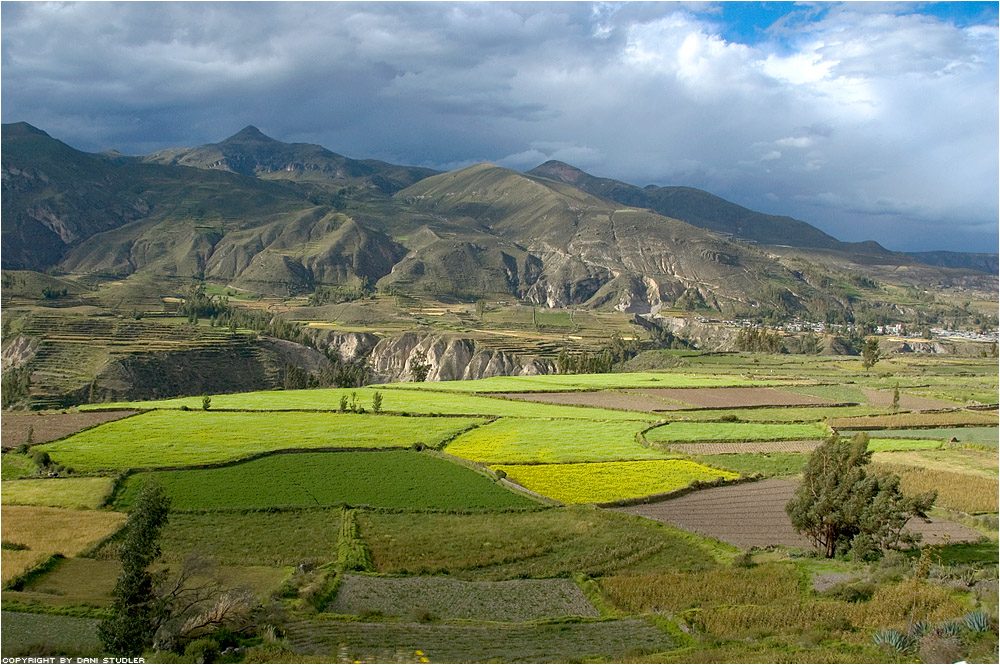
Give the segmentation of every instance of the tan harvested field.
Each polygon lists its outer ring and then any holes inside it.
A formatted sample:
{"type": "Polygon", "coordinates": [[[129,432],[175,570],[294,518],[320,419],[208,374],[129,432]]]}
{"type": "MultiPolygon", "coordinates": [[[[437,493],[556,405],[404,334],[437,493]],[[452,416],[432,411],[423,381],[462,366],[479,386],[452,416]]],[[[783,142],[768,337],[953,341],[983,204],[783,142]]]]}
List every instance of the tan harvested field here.
{"type": "Polygon", "coordinates": [[[491,396],[524,401],[538,402],[552,404],[591,407],[646,412],[674,410],[690,408],[689,404],[637,394],[630,391],[588,391],[545,393],[504,393],[491,396]]]}
{"type": "Polygon", "coordinates": [[[625,392],[637,395],[642,395],[679,402],[698,408],[735,408],[777,406],[808,406],[832,404],[833,401],[814,396],[794,393],[774,388],[699,388],[695,389],[675,388],[652,388],[648,389],[632,389],[625,392]]]}
{"type": "Polygon", "coordinates": [[[0,567],[0,583],[5,585],[8,581],[35,566],[51,555],[47,552],[30,550],[4,550],[2,556],[2,567],[0,567]]]}
{"type": "Polygon", "coordinates": [[[0,415],[1,428],[0,441],[2,448],[12,448],[28,442],[28,433],[31,428],[31,439],[33,443],[43,443],[57,440],[83,429],[126,417],[135,414],[135,411],[121,410],[119,411],[68,413],[44,414],[28,414],[5,412],[0,415]]]}
{"type": "Polygon", "coordinates": [[[861,430],[878,429],[930,428],[937,427],[966,426],[988,426],[997,425],[998,419],[995,414],[964,410],[939,413],[902,413],[898,414],[848,417],[831,419],[827,423],[832,427],[838,429],[857,429],[861,430]]]}
{"type": "Polygon", "coordinates": [[[4,505],[0,510],[0,529],[2,540],[25,545],[32,551],[42,551],[72,556],[117,530],[125,521],[127,515],[114,512],[70,509],[49,507],[4,505]]]}
{"type": "Polygon", "coordinates": [[[668,449],[687,455],[747,454],[756,453],[810,453],[823,441],[815,440],[808,441],[760,442],[714,442],[683,444],[670,444],[668,449]]]}
{"type": "MultiPolygon", "coordinates": [[[[905,410],[919,411],[924,410],[934,410],[954,408],[961,405],[955,402],[911,395],[900,392],[899,408],[905,410]]],[[[880,390],[863,388],[862,390],[868,399],[870,405],[882,407],[891,407],[893,403],[893,390],[880,390]]]]}
{"type": "MultiPolygon", "coordinates": [[[[756,482],[702,490],[662,502],[619,508],[615,510],[649,518],[744,548],[774,546],[811,548],[810,540],[795,532],[785,511],[785,506],[795,493],[797,482],[779,479],[769,479],[756,482]]],[[[932,519],[929,523],[919,520],[911,520],[907,528],[923,535],[922,544],[939,544],[945,542],[972,542],[978,540],[980,534],[971,528],[946,520],[932,519]]]]}

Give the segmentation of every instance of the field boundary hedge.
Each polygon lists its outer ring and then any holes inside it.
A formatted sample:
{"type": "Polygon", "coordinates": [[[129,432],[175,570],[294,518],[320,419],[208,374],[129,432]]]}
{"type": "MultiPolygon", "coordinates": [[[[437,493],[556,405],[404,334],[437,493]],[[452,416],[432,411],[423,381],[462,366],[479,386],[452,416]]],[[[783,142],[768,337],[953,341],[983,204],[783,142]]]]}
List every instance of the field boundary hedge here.
{"type": "Polygon", "coordinates": [[[594,505],[600,508],[610,508],[627,507],[664,501],[677,498],[696,491],[712,488],[760,481],[764,477],[758,473],[750,476],[729,479],[721,478],[711,481],[694,481],[687,486],[670,492],[656,494],[607,502],[595,503],[594,505]]]}

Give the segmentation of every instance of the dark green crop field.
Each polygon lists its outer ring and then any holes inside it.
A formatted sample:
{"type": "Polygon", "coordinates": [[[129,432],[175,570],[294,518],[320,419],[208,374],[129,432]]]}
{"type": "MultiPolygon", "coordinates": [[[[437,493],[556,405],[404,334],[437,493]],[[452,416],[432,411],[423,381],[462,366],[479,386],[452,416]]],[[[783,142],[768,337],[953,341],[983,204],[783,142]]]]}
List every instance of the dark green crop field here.
{"type": "Polygon", "coordinates": [[[228,508],[262,508],[274,506],[310,506],[344,504],[399,508],[462,509],[505,508],[538,506],[537,502],[505,489],[482,474],[454,463],[420,452],[405,450],[378,452],[338,452],[281,454],[219,468],[144,473],[130,476],[115,504],[121,510],[128,510],[143,481],[151,477],[164,486],[171,497],[175,509],[182,510],[228,508]]]}

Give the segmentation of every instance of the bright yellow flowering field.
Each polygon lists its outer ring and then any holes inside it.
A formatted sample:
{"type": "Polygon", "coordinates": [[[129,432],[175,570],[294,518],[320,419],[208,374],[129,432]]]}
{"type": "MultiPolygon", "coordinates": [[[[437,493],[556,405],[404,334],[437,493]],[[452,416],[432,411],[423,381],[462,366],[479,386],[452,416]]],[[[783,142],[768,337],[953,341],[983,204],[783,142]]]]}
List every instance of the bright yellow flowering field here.
{"type": "Polygon", "coordinates": [[[645,461],[527,465],[501,465],[493,468],[505,471],[510,479],[535,492],[565,503],[599,503],[668,492],[682,488],[697,480],[710,481],[719,478],[734,479],[738,475],[686,460],[651,460],[645,461]]]}

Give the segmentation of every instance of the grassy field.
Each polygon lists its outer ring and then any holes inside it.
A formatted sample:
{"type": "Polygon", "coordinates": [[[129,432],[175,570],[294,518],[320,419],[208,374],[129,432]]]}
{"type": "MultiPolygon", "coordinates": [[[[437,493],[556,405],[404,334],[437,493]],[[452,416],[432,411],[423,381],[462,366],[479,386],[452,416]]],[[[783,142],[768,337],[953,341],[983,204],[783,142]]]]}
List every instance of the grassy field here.
{"type": "Polygon", "coordinates": [[[573,616],[597,618],[601,615],[587,600],[577,585],[567,579],[535,580],[481,581],[475,582],[456,580],[445,577],[412,577],[394,578],[348,575],[341,582],[336,596],[326,611],[341,614],[364,615],[372,612],[389,617],[414,618],[420,615],[440,619],[466,619],[484,621],[517,622],[548,618],[573,616]]]}
{"type": "Polygon", "coordinates": [[[115,504],[118,509],[128,509],[143,482],[150,477],[162,484],[172,499],[172,506],[178,510],[310,505],[360,504],[393,508],[475,509],[537,506],[536,502],[507,490],[483,475],[440,458],[410,450],[379,452],[354,452],[282,454],[220,468],[147,473],[130,476],[115,504]]]}
{"type": "Polygon", "coordinates": [[[147,468],[215,463],[236,460],[272,450],[320,448],[374,448],[407,447],[417,442],[433,446],[480,421],[468,418],[432,418],[353,414],[153,411],[91,429],[55,443],[38,446],[56,460],[80,470],[147,468]]]}
{"type": "MultiPolygon", "coordinates": [[[[391,384],[395,387],[346,389],[321,389],[253,392],[212,396],[212,407],[216,409],[230,409],[264,411],[300,410],[337,411],[342,397],[355,398],[358,404],[370,411],[374,392],[380,392],[383,398],[382,410],[389,413],[469,415],[486,415],[607,420],[641,420],[649,416],[609,409],[566,406],[521,402],[439,390],[440,382],[413,385],[413,389],[400,388],[401,384],[391,384]]],[[[167,400],[122,403],[134,408],[157,409],[178,409],[185,407],[194,410],[201,409],[201,397],[186,397],[167,400]]],[[[89,407],[109,408],[115,405],[103,404],[89,407]]]]}
{"type": "Polygon", "coordinates": [[[461,579],[494,580],[567,576],[579,572],[595,575],[624,570],[681,570],[702,569],[714,566],[718,546],[709,541],[651,521],[587,507],[569,507],[522,513],[453,515],[359,512],[358,519],[361,536],[372,552],[376,572],[390,574],[448,574],[461,579]]]}
{"type": "Polygon", "coordinates": [[[38,467],[28,456],[11,453],[5,453],[0,456],[0,480],[4,481],[19,478],[33,474],[37,471],[38,467]]]}
{"type": "Polygon", "coordinates": [[[749,441],[823,439],[829,436],[830,430],[821,423],[798,424],[707,422],[672,422],[646,432],[644,437],[651,442],[671,443],[676,442],[719,441],[749,441]]]}
{"type": "Polygon", "coordinates": [[[748,476],[758,474],[769,477],[775,476],[779,477],[800,474],[809,458],[808,454],[802,453],[776,453],[699,455],[695,459],[704,464],[742,476],[748,476]]]}
{"type": "Polygon", "coordinates": [[[931,439],[909,438],[869,438],[868,449],[874,452],[913,450],[929,450],[941,448],[944,443],[939,440],[931,439]]]}
{"type": "MultiPolygon", "coordinates": [[[[162,546],[165,559],[170,562],[180,562],[192,554],[202,555],[221,565],[236,566],[292,566],[309,560],[321,564],[335,560],[341,524],[341,509],[330,508],[315,510],[296,510],[276,512],[247,512],[173,513],[163,533],[162,546]]],[[[103,556],[114,556],[115,552],[113,545],[103,552],[103,556]]]]}
{"type": "MultiPolygon", "coordinates": [[[[956,439],[955,443],[962,445],[966,444],[997,447],[999,439],[997,427],[959,427],[955,428],[913,429],[900,429],[872,430],[864,432],[870,437],[914,439],[924,439],[950,441],[956,439]]],[[[847,436],[854,435],[854,431],[846,430],[841,433],[847,436]]]]}
{"type": "Polygon", "coordinates": [[[716,421],[732,418],[747,422],[812,422],[854,416],[875,415],[887,413],[887,409],[865,405],[840,407],[791,407],[769,408],[714,409],[673,412],[669,414],[671,419],[697,421],[716,421]]]}
{"type": "Polygon", "coordinates": [[[16,504],[85,509],[95,509],[100,507],[111,490],[113,479],[105,477],[67,477],[55,478],[3,481],[2,486],[2,504],[7,505],[16,504]]]}
{"type": "Polygon", "coordinates": [[[641,619],[564,623],[477,625],[337,622],[319,619],[305,619],[289,625],[288,640],[299,654],[328,654],[340,652],[348,662],[420,662],[417,651],[430,662],[461,663],[486,662],[518,663],[623,662],[641,653],[652,653],[673,648],[675,644],[668,635],[641,619]]]}
{"type": "Polygon", "coordinates": [[[465,459],[482,462],[569,462],[665,458],[675,456],[662,450],[643,446],[636,441],[637,434],[647,427],[649,423],[621,422],[604,422],[569,420],[539,420],[520,418],[503,418],[460,435],[446,446],[446,452],[465,459]]]}
{"type": "Polygon", "coordinates": [[[44,652],[48,654],[75,655],[87,657],[93,657],[101,653],[101,646],[97,636],[98,619],[92,619],[53,615],[20,613],[3,611],[2,616],[2,653],[5,658],[10,658],[38,653],[39,648],[44,648],[44,652]]]}
{"type": "Polygon", "coordinates": [[[31,550],[72,556],[117,530],[124,523],[126,516],[122,513],[33,506],[21,506],[3,505],[0,529],[3,541],[25,545],[31,550]]]}
{"type": "Polygon", "coordinates": [[[688,460],[648,460],[650,461],[498,466],[510,479],[535,492],[564,503],[600,503],[669,492],[686,487],[694,481],[711,481],[721,478],[735,478],[736,474],[718,470],[688,460]]]}
{"type": "Polygon", "coordinates": [[[896,474],[900,477],[900,488],[909,495],[932,491],[938,492],[935,505],[972,514],[981,513],[996,513],[998,509],[998,496],[1000,489],[997,479],[937,468],[930,468],[878,460],[875,465],[879,470],[896,474]]]}

